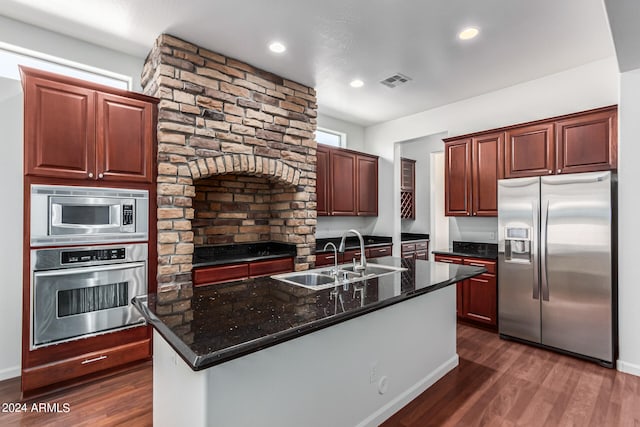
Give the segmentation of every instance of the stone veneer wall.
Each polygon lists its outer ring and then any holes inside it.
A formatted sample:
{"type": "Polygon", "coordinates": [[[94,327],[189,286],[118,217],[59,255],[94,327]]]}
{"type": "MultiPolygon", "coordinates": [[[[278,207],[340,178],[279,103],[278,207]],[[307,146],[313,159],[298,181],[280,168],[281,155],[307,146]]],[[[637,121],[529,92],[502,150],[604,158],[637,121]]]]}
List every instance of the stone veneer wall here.
{"type": "MultiPolygon", "coordinates": [[[[142,85],[145,93],[160,99],[158,117],[158,288],[178,287],[191,282],[192,257],[194,249],[194,232],[192,226],[197,180],[219,179],[224,174],[262,177],[277,184],[271,187],[279,189],[270,196],[269,233],[272,240],[297,244],[296,270],[304,270],[314,263],[316,215],[316,143],[314,139],[317,113],[315,90],[171,36],[165,34],[158,37],[145,62],[142,77],[142,85]]],[[[246,201],[249,210],[260,210],[261,200],[246,201]]],[[[248,227],[265,225],[252,223],[255,218],[238,218],[248,227]]],[[[232,228],[227,236],[234,236],[237,228],[232,228]]]]}

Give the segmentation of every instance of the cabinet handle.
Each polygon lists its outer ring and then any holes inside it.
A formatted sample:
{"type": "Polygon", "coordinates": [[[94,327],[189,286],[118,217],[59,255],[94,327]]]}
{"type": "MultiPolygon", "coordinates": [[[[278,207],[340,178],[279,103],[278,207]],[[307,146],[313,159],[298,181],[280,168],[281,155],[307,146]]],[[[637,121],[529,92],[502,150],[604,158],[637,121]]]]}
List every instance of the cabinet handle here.
{"type": "Polygon", "coordinates": [[[482,264],[472,263],[467,264],[471,266],[485,267],[486,266],[482,264]]]}
{"type": "Polygon", "coordinates": [[[552,170],[548,170],[548,174],[552,174],[553,171],[552,170]]]}
{"type": "Polygon", "coordinates": [[[330,260],[336,258],[333,256],[329,256],[325,258],[328,260],[330,260]]]}
{"type": "Polygon", "coordinates": [[[89,172],[88,176],[89,178],[93,178],[93,176],[94,176],[92,172],[89,172]]]}
{"type": "Polygon", "coordinates": [[[107,359],[108,356],[107,355],[103,355],[98,357],[90,359],[87,359],[81,362],[82,366],[83,365],[96,362],[102,360],[107,359]]]}
{"type": "Polygon", "coordinates": [[[453,263],[453,261],[449,260],[442,259],[438,260],[438,262],[453,263]]]}
{"type": "Polygon", "coordinates": [[[98,176],[98,178],[102,179],[103,178],[104,178],[103,172],[102,174],[101,172],[98,176]]]}
{"type": "Polygon", "coordinates": [[[561,173],[561,171],[563,170],[559,169],[558,168],[557,173],[561,173]]]}
{"type": "Polygon", "coordinates": [[[484,279],[474,278],[471,279],[474,281],[485,283],[488,283],[489,281],[484,279]]]}

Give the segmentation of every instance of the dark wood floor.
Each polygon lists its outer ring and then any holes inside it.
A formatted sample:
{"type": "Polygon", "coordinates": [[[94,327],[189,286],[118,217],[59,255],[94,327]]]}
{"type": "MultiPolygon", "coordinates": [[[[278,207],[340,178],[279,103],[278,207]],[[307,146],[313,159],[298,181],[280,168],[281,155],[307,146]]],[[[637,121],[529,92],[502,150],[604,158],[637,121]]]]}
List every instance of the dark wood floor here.
{"type": "Polygon", "coordinates": [[[601,367],[596,364],[510,341],[500,340],[496,334],[479,330],[468,326],[458,325],[458,353],[460,357],[460,365],[384,423],[382,427],[465,426],[580,426],[606,427],[613,426],[640,426],[640,378],[601,367]]]}
{"type": "Polygon", "coordinates": [[[152,426],[152,362],[146,362],[125,372],[57,393],[25,401],[27,412],[6,413],[2,411],[5,403],[20,402],[20,383],[18,378],[0,382],[0,426],[118,426],[152,426]],[[31,411],[33,403],[49,403],[49,410],[57,410],[53,404],[58,403],[59,413],[31,411]],[[64,403],[69,404],[69,411],[64,413],[64,403]]]}
{"type": "MultiPolygon", "coordinates": [[[[458,352],[460,356],[460,365],[429,389],[384,423],[384,427],[473,426],[591,426],[598,427],[621,426],[640,426],[640,378],[597,366],[598,365],[513,342],[500,340],[496,334],[459,324],[458,331],[458,352]]],[[[152,370],[149,362],[126,373],[77,387],[64,392],[27,402],[28,408],[34,402],[70,404],[69,413],[0,413],[0,426],[104,426],[108,425],[147,426],[152,425],[152,370]]],[[[0,382],[0,404],[19,401],[19,379],[0,382]]]]}

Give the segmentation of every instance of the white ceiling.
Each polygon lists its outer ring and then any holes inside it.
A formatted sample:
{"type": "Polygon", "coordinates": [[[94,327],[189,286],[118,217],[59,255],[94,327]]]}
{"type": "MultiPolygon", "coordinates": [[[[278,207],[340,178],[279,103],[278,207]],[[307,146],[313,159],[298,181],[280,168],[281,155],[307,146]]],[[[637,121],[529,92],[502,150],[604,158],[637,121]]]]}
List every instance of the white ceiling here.
{"type": "Polygon", "coordinates": [[[141,57],[145,57],[158,34],[167,33],[318,89],[319,112],[364,125],[385,121],[485,93],[614,55],[614,48],[602,0],[250,0],[3,0],[0,4],[0,14],[51,30],[141,57]],[[386,88],[378,82],[398,72],[408,75],[413,81],[394,89],[386,88]],[[460,42],[455,35],[459,30],[470,25],[480,27],[480,36],[469,42],[460,42]],[[277,39],[289,47],[286,53],[279,55],[267,51],[267,43],[277,39]],[[356,90],[347,84],[354,78],[363,79],[365,86],[356,90]]]}

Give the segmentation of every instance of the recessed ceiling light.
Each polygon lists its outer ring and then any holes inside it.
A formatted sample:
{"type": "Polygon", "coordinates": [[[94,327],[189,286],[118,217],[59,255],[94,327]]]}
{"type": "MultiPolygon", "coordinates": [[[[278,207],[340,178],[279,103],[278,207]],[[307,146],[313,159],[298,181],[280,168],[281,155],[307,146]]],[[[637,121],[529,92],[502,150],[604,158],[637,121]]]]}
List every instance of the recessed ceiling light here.
{"type": "Polygon", "coordinates": [[[269,45],[269,49],[273,52],[278,53],[282,53],[286,51],[286,46],[279,42],[274,42],[269,45]]]}
{"type": "Polygon", "coordinates": [[[478,35],[479,31],[477,28],[474,27],[464,28],[461,32],[458,33],[458,38],[462,40],[467,40],[472,39],[478,35]]]}
{"type": "Polygon", "coordinates": [[[354,80],[350,82],[350,86],[355,88],[359,88],[363,86],[364,84],[364,82],[362,80],[358,79],[354,79],[354,80]]]}

